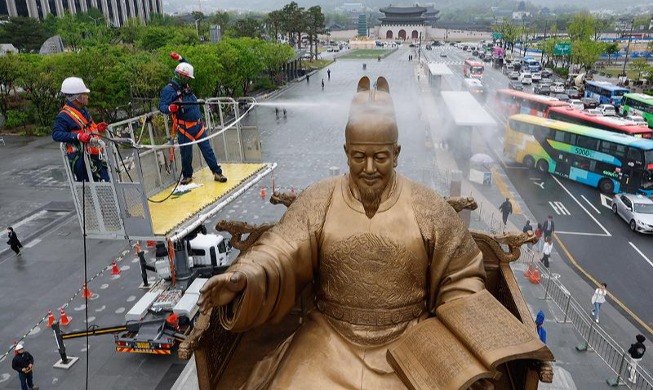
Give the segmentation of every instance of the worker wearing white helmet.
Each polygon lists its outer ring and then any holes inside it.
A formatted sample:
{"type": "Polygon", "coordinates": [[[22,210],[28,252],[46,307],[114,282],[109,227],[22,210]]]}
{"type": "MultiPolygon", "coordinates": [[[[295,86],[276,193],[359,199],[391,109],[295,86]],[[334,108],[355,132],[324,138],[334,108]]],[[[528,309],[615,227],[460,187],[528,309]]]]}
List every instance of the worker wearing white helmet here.
{"type": "Polygon", "coordinates": [[[38,390],[40,387],[33,385],[33,372],[34,358],[29,352],[25,351],[22,343],[18,343],[15,347],[15,355],[12,361],[12,368],[18,372],[21,385],[21,390],[38,390]]]}
{"type": "MultiPolygon", "coordinates": [[[[203,122],[200,107],[197,103],[197,99],[188,83],[189,79],[194,79],[194,67],[187,62],[178,53],[170,53],[171,58],[180,62],[175,68],[174,76],[166,86],[161,90],[159,108],[162,113],[170,115],[172,122],[173,136],[176,132],[179,145],[182,162],[182,175],[181,184],[189,184],[192,180],[193,173],[192,160],[192,145],[183,145],[190,142],[206,138],[205,128],[203,122]]],[[[212,171],[215,181],[223,183],[227,181],[218,162],[208,139],[197,144],[208,166],[212,171]]]]}
{"type": "Polygon", "coordinates": [[[92,117],[87,108],[90,90],[86,86],[83,80],[78,77],[68,77],[62,82],[61,91],[65,98],[65,103],[55,119],[52,131],[52,138],[56,141],[65,143],[70,164],[77,181],[88,181],[89,177],[84,162],[84,156],[87,155],[90,159],[93,181],[110,181],[106,164],[101,158],[102,149],[96,142],[99,138],[99,134],[105,131],[108,125],[104,122],[97,124],[93,121],[92,117]]]}

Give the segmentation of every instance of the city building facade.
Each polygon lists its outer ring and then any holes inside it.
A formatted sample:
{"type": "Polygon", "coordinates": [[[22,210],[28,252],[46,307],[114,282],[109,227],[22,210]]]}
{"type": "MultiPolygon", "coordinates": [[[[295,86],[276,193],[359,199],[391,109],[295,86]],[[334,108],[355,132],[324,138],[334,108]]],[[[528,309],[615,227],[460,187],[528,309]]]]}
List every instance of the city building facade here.
{"type": "Polygon", "coordinates": [[[102,13],[110,26],[118,27],[123,25],[129,18],[137,18],[145,22],[150,19],[153,14],[163,14],[162,0],[0,0],[0,15],[4,15],[14,17],[18,16],[36,18],[43,20],[48,14],[52,14],[56,16],[62,16],[67,12],[73,15],[80,12],[86,12],[92,8],[99,9],[102,13]]]}

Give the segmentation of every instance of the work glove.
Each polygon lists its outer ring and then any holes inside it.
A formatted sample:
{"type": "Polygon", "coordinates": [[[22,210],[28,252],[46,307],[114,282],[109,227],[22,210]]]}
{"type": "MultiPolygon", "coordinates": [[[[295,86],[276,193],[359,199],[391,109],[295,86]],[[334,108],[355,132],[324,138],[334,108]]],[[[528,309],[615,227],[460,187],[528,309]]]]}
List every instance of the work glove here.
{"type": "Polygon", "coordinates": [[[179,105],[177,104],[170,104],[168,108],[171,113],[175,113],[175,112],[179,111],[179,105]]]}
{"type": "Polygon", "coordinates": [[[180,61],[182,58],[180,54],[179,56],[179,54],[175,52],[171,52],[170,55],[170,56],[173,60],[180,61]]]}
{"type": "Polygon", "coordinates": [[[91,135],[88,133],[79,133],[77,134],[77,138],[80,142],[85,143],[86,143],[90,142],[91,138],[91,135]]]}
{"type": "Polygon", "coordinates": [[[109,125],[105,122],[101,122],[97,124],[97,131],[101,133],[106,131],[109,125]]]}

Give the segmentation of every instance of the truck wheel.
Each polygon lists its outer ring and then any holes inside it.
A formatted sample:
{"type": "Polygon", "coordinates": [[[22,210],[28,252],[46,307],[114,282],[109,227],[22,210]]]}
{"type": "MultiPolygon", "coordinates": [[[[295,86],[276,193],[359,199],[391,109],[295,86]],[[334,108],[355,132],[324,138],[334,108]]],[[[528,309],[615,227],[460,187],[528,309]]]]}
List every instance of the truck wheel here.
{"type": "Polygon", "coordinates": [[[539,160],[537,164],[537,169],[542,172],[547,173],[549,173],[549,165],[547,161],[543,160],[539,160]]]}
{"type": "Polygon", "coordinates": [[[609,179],[602,179],[599,183],[598,187],[602,193],[611,194],[615,193],[614,192],[614,183],[609,179]]]}
{"type": "Polygon", "coordinates": [[[528,168],[531,169],[533,169],[535,165],[535,161],[533,157],[529,155],[528,155],[523,158],[523,165],[528,168]]]}

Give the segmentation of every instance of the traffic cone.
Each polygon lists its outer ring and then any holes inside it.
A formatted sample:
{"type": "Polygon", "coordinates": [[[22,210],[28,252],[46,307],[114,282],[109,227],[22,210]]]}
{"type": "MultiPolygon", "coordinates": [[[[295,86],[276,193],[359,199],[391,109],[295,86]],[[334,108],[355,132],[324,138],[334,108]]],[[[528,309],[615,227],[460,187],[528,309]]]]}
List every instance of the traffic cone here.
{"type": "Polygon", "coordinates": [[[533,271],[533,263],[529,264],[528,269],[524,272],[524,276],[529,279],[531,278],[533,271]]]}
{"type": "Polygon", "coordinates": [[[150,248],[154,248],[156,245],[156,241],[154,240],[148,240],[146,243],[147,247],[150,248]]]}
{"type": "Polygon", "coordinates": [[[84,283],[83,286],[82,298],[91,298],[92,296],[92,294],[88,288],[86,283],[84,283]]]}
{"type": "Polygon", "coordinates": [[[49,310],[48,313],[48,322],[47,327],[51,327],[55,320],[55,318],[51,310],[49,310]]]}
{"type": "Polygon", "coordinates": [[[262,200],[264,200],[266,196],[266,192],[265,187],[261,187],[260,195],[262,200]]]}
{"type": "Polygon", "coordinates": [[[175,328],[179,328],[179,324],[178,321],[179,317],[176,313],[172,313],[166,318],[166,322],[175,328]]]}
{"type": "Polygon", "coordinates": [[[115,260],[112,263],[112,270],[111,274],[114,275],[118,275],[122,272],[121,271],[118,267],[115,260]]]}
{"type": "Polygon", "coordinates": [[[539,269],[535,268],[530,277],[529,278],[530,282],[534,284],[539,284],[540,280],[541,280],[540,276],[539,269]]]}
{"type": "Polygon", "coordinates": [[[67,315],[62,307],[61,309],[60,307],[60,324],[63,326],[69,325],[71,321],[70,319],[67,315]]]}

